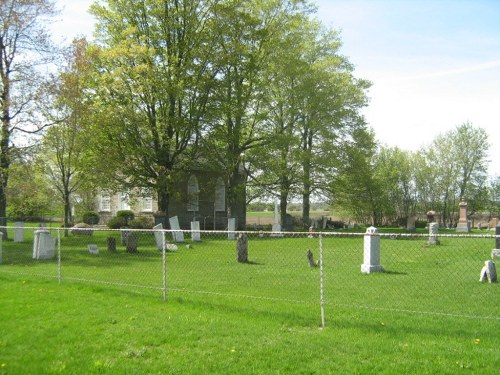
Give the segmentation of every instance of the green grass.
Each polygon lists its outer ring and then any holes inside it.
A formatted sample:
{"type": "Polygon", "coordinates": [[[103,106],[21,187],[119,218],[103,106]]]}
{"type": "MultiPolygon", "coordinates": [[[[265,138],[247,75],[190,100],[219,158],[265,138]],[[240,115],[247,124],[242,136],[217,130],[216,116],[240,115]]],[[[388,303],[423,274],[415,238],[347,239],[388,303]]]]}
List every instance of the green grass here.
{"type": "Polygon", "coordinates": [[[496,321],[390,313],[370,310],[358,311],[331,308],[327,329],[319,329],[316,311],[302,305],[293,305],[259,300],[231,299],[214,296],[174,296],[164,303],[159,299],[108,287],[74,284],[65,286],[46,280],[0,274],[2,302],[0,306],[0,374],[333,374],[342,372],[352,374],[384,373],[389,374],[446,374],[469,373],[495,374],[500,364],[498,331],[500,324],[496,321]]]}
{"type": "Polygon", "coordinates": [[[361,275],[363,237],[323,237],[326,328],[320,330],[319,269],[306,267],[305,250],[310,247],[318,259],[319,238],[261,238],[252,234],[249,241],[249,264],[235,262],[235,243],[220,235],[203,235],[203,242],[166,254],[167,303],[162,300],[162,255],[155,247],[151,233],[141,233],[138,253],[128,254],[120,244],[115,254],[105,250],[105,239],[111,235],[119,239],[118,232],[95,232],[93,236],[61,238],[62,284],[56,283],[59,270],[55,260],[39,261],[31,259],[31,233],[27,229],[25,243],[3,242],[3,263],[0,267],[0,374],[245,374],[412,373],[417,374],[496,373],[500,365],[498,304],[500,284],[478,283],[480,267],[489,256],[493,241],[489,238],[441,238],[441,246],[427,247],[423,238],[393,240],[385,237],[381,239],[383,274],[361,275]],[[86,249],[90,242],[100,247],[99,256],[91,256],[86,249]]]}

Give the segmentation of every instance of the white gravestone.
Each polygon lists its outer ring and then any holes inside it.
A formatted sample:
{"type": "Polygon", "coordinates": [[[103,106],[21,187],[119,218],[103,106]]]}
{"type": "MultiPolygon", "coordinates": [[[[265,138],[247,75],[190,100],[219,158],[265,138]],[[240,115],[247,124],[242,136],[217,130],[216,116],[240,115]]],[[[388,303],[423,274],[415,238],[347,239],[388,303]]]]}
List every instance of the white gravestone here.
{"type": "Polygon", "coordinates": [[[236,236],[235,235],[236,223],[236,219],[234,218],[228,218],[228,239],[231,240],[235,240],[236,236]]]}
{"type": "Polygon", "coordinates": [[[33,259],[52,259],[55,254],[55,243],[56,239],[51,236],[49,231],[45,230],[38,230],[34,232],[33,257],[33,259]]]}
{"type": "Polygon", "coordinates": [[[163,228],[163,227],[162,223],[160,223],[153,227],[156,245],[158,249],[158,250],[162,251],[163,249],[164,237],[164,233],[162,232],[163,228]]]}
{"type": "Polygon", "coordinates": [[[173,217],[169,218],[170,227],[173,231],[172,233],[174,242],[184,242],[184,235],[182,231],[180,231],[180,227],[177,215],[173,217]]]}
{"type": "Polygon", "coordinates": [[[90,254],[97,255],[99,254],[99,250],[97,245],[95,244],[89,244],[88,246],[88,250],[90,254]]]}
{"type": "Polygon", "coordinates": [[[380,237],[377,228],[373,227],[369,227],[366,231],[364,238],[364,262],[361,266],[361,272],[366,273],[383,272],[383,268],[380,264],[380,237]]]}
{"type": "Polygon", "coordinates": [[[23,242],[24,240],[24,222],[15,222],[14,225],[15,230],[14,231],[14,242],[23,242]]]}
{"type": "Polygon", "coordinates": [[[438,229],[439,227],[438,223],[437,223],[434,222],[429,224],[429,239],[427,243],[429,245],[439,245],[440,243],[438,239],[437,240],[438,229]]]}
{"type": "Polygon", "coordinates": [[[191,224],[191,237],[192,241],[201,241],[200,224],[200,222],[198,221],[192,221],[191,224]]]}
{"type": "Polygon", "coordinates": [[[272,227],[272,232],[276,232],[271,235],[273,236],[281,236],[281,234],[277,232],[281,232],[281,226],[279,220],[278,203],[276,200],[275,204],[274,215],[274,221],[272,227]]]}
{"type": "Polygon", "coordinates": [[[493,283],[497,281],[497,276],[495,263],[493,261],[489,260],[484,262],[486,263],[485,264],[481,271],[480,278],[480,283],[488,279],[489,283],[493,283]]]}

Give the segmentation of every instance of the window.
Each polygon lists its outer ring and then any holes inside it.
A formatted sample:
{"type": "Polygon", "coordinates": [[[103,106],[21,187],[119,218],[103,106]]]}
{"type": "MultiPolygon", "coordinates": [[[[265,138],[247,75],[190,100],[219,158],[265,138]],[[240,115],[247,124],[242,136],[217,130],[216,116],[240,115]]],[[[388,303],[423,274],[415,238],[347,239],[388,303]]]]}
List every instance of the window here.
{"type": "Polygon", "coordinates": [[[104,212],[110,212],[111,210],[111,198],[109,192],[102,191],[99,197],[99,211],[104,212]]]}
{"type": "Polygon", "coordinates": [[[215,191],[215,198],[214,207],[215,211],[225,211],[225,186],[224,182],[221,177],[219,177],[216,182],[215,191]]]}
{"type": "Polygon", "coordinates": [[[144,196],[142,199],[142,210],[145,211],[149,212],[153,211],[153,200],[152,196],[144,196]]]}
{"type": "Polygon", "coordinates": [[[197,176],[191,175],[188,181],[188,187],[187,185],[188,193],[188,198],[187,211],[195,211],[193,212],[199,211],[199,190],[198,181],[196,177],[197,176]]]}
{"type": "Polygon", "coordinates": [[[129,194],[125,192],[121,192],[120,195],[120,206],[119,204],[120,210],[130,210],[129,194]]]}

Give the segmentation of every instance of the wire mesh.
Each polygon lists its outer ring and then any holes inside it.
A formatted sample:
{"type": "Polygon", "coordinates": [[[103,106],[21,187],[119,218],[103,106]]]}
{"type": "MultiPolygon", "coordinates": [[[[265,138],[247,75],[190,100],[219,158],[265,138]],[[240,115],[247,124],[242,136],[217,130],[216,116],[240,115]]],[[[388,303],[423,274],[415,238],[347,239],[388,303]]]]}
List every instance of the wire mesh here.
{"type": "Polygon", "coordinates": [[[361,272],[366,234],[360,233],[326,232],[318,233],[229,232],[225,231],[115,230],[96,228],[67,230],[59,228],[5,227],[8,236],[2,240],[0,274],[5,273],[53,278],[62,283],[77,282],[105,284],[156,295],[168,300],[170,294],[214,294],[220,296],[232,296],[321,306],[321,319],[324,326],[325,305],[329,315],[338,307],[451,315],[498,320],[499,283],[479,282],[480,271],[495,245],[495,235],[438,235],[439,244],[430,244],[427,235],[380,234],[380,262],[383,272],[367,273],[361,272]],[[247,236],[247,259],[238,262],[238,236],[247,236]],[[180,232],[184,241],[178,243],[180,232]]]}

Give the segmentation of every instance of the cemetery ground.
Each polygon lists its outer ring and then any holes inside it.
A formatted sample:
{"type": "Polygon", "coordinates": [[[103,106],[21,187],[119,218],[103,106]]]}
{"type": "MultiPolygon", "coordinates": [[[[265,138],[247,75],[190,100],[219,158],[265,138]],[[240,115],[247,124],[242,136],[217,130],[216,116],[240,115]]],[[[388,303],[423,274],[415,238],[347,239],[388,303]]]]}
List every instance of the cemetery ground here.
{"type": "Polygon", "coordinates": [[[61,237],[61,260],[32,260],[32,234],[27,228],[24,242],[4,241],[0,271],[0,374],[177,374],[196,374],[205,373],[240,374],[413,373],[417,374],[496,373],[500,365],[499,283],[478,283],[479,272],[493,245],[492,238],[442,237],[439,246],[427,246],[423,237],[381,237],[381,262],[386,272],[368,275],[359,273],[363,249],[363,236],[341,235],[323,239],[326,327],[321,329],[319,284],[320,268],[308,268],[305,252],[309,247],[318,259],[319,238],[298,235],[280,238],[249,236],[249,263],[242,264],[235,261],[235,241],[227,240],[227,234],[202,233],[202,242],[178,245],[178,251],[166,253],[164,265],[151,233],[141,232],[137,253],[128,253],[119,243],[119,232],[96,231],[90,236],[61,237]],[[106,251],[105,242],[110,235],[117,237],[117,252],[106,251]],[[98,244],[99,255],[89,254],[87,244],[98,244]],[[165,285],[162,279],[163,269],[166,273],[165,285]],[[166,290],[166,302],[161,296],[166,290]]]}

